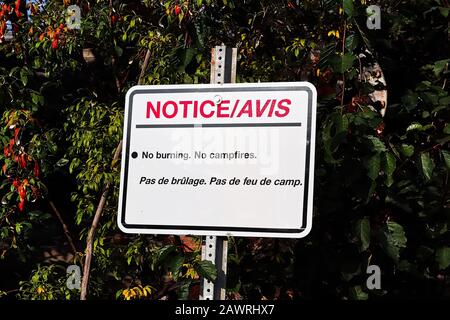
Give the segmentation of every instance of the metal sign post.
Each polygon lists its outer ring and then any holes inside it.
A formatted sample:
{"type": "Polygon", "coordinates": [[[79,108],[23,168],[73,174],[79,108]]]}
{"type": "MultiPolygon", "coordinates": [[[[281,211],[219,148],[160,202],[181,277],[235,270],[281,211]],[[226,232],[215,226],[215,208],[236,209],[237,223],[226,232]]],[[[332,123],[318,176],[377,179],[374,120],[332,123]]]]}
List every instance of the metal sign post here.
{"type": "MultiPolygon", "coordinates": [[[[200,300],[225,300],[226,290],[227,258],[228,241],[226,237],[206,236],[204,245],[202,247],[202,260],[210,261],[217,266],[217,278],[215,284],[207,279],[202,279],[202,293],[200,296],[200,300]]],[[[236,79],[236,72],[237,48],[228,48],[225,46],[217,46],[212,49],[211,62],[211,84],[235,83],[236,79]]]]}

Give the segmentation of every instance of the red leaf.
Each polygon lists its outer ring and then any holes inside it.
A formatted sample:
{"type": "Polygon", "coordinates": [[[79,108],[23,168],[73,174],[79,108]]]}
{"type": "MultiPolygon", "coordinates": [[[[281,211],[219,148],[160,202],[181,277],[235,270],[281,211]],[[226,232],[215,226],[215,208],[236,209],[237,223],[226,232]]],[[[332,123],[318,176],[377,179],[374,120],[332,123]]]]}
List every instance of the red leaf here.
{"type": "Polygon", "coordinates": [[[17,140],[18,138],[18,136],[20,132],[20,128],[16,127],[14,133],[14,140],[17,140]]]}
{"type": "Polygon", "coordinates": [[[34,170],[33,170],[35,177],[37,177],[38,178],[40,174],[40,170],[39,165],[37,161],[35,161],[34,164],[34,170]]]}
{"type": "Polygon", "coordinates": [[[13,182],[13,185],[16,189],[20,187],[21,183],[19,179],[15,179],[13,182]]]}
{"type": "Polygon", "coordinates": [[[24,200],[26,197],[26,192],[25,188],[21,185],[22,186],[19,186],[18,190],[20,198],[22,199],[20,200],[24,200]]]}
{"type": "Polygon", "coordinates": [[[27,165],[26,158],[25,154],[22,154],[19,159],[19,163],[20,167],[25,168],[26,168],[27,165]]]}
{"type": "Polygon", "coordinates": [[[114,24],[116,23],[118,19],[117,15],[112,15],[111,18],[111,23],[114,24]]]}
{"type": "Polygon", "coordinates": [[[20,211],[23,211],[24,210],[25,200],[26,199],[22,199],[19,204],[18,207],[20,211]]]}

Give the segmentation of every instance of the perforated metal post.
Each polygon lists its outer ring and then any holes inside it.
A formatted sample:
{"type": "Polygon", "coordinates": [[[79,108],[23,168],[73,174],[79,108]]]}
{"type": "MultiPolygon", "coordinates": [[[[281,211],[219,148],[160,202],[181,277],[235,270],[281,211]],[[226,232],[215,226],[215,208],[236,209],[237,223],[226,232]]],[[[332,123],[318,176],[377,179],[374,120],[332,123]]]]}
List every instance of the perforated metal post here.
{"type": "MultiPolygon", "coordinates": [[[[202,260],[208,260],[215,264],[217,269],[218,275],[215,283],[212,282],[206,279],[202,279],[202,292],[200,296],[200,300],[225,300],[226,288],[227,258],[228,241],[226,237],[210,236],[206,236],[204,245],[202,247],[202,260]]],[[[228,48],[225,46],[217,46],[212,49],[211,64],[211,84],[235,83],[236,79],[237,48],[228,48]]]]}
{"type": "MultiPolygon", "coordinates": [[[[218,236],[205,236],[205,243],[202,247],[202,260],[210,261],[215,264],[217,237],[218,236]]],[[[214,283],[204,277],[202,280],[202,293],[200,296],[200,300],[214,300],[214,287],[215,289],[214,283]]]]}

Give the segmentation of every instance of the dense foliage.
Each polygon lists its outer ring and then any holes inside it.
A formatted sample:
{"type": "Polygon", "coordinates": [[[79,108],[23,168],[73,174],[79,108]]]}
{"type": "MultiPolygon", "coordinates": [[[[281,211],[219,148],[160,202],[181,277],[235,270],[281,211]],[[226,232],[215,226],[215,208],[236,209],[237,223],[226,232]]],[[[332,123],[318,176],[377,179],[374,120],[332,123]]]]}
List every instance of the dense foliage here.
{"type": "Polygon", "coordinates": [[[83,263],[87,234],[104,186],[113,185],[95,237],[89,297],[119,299],[197,298],[199,275],[214,279],[215,272],[209,264],[200,261],[199,238],[129,235],[121,234],[116,224],[119,166],[111,160],[122,135],[124,96],[129,87],[137,84],[146,52],[150,51],[150,62],[141,82],[148,84],[209,83],[210,48],[222,43],[239,49],[238,82],[309,80],[315,84],[319,93],[314,220],[311,235],[300,240],[230,238],[228,290],[229,298],[290,299],[323,297],[345,299],[374,299],[398,297],[450,297],[450,210],[449,206],[450,136],[448,77],[448,15],[450,7],[446,0],[381,1],[345,0],[258,1],[254,0],[137,1],[75,0],[32,2],[3,0],[0,4],[0,140],[3,151],[0,155],[0,297],[24,299],[78,299],[80,292],[66,288],[66,265],[83,263]],[[382,271],[382,290],[368,290],[366,269],[369,264],[378,264],[382,271]],[[382,30],[368,30],[366,8],[370,4],[381,5],[382,30]],[[68,29],[65,9],[72,3],[82,7],[81,29],[68,29]],[[363,74],[376,62],[381,66],[388,86],[367,82],[363,74]],[[371,102],[369,93],[387,88],[389,100],[386,106],[371,102]]]}

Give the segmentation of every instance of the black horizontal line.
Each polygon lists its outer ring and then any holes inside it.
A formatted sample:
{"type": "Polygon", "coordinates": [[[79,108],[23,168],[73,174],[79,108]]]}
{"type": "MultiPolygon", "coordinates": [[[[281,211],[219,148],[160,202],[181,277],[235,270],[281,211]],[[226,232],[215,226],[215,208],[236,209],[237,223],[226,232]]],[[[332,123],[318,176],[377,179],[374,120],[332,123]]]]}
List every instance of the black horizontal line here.
{"type": "Polygon", "coordinates": [[[301,127],[301,122],[297,123],[217,123],[195,124],[137,124],[136,127],[137,129],[152,128],[203,128],[226,127],[301,127]]]}
{"type": "Polygon", "coordinates": [[[236,231],[247,232],[251,231],[255,232],[278,233],[298,233],[304,230],[304,228],[297,229],[291,228],[277,228],[255,227],[244,227],[222,226],[203,226],[173,225],[151,225],[131,224],[123,223],[124,227],[131,229],[160,229],[177,230],[208,231],[236,231]]]}

